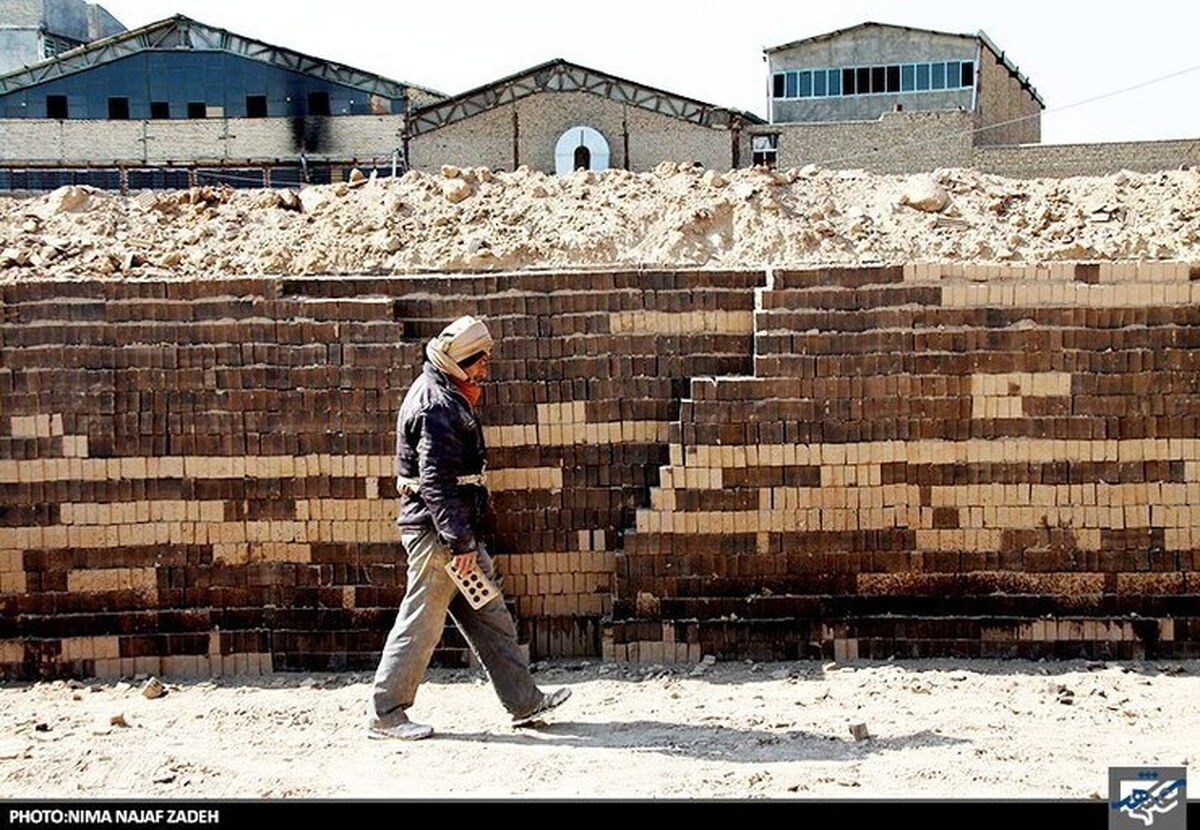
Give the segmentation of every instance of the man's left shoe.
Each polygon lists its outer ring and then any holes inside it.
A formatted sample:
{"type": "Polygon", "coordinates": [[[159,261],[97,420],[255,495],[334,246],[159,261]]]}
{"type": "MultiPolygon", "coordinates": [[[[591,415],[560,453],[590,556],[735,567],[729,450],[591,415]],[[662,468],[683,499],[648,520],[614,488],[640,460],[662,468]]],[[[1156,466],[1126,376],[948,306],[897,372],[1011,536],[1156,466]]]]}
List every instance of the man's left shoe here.
{"type": "Polygon", "coordinates": [[[521,716],[514,716],[512,723],[514,727],[526,726],[539,721],[545,713],[565,703],[571,697],[571,690],[565,687],[548,694],[543,694],[541,702],[533,711],[521,716]]]}

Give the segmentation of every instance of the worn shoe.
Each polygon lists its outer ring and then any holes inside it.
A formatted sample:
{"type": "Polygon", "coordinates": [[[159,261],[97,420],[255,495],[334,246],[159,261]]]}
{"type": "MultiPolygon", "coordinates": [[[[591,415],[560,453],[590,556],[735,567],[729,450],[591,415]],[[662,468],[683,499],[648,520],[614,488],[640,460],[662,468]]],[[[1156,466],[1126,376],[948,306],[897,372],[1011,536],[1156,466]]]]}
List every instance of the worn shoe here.
{"type": "Polygon", "coordinates": [[[431,736],[434,731],[432,726],[409,721],[406,715],[402,714],[398,717],[392,714],[386,717],[371,717],[368,722],[368,737],[374,739],[418,740],[431,736]]]}
{"type": "Polygon", "coordinates": [[[541,702],[534,710],[522,716],[514,716],[512,724],[517,727],[524,726],[540,721],[542,715],[566,702],[571,697],[571,690],[565,687],[548,694],[543,694],[541,702]]]}

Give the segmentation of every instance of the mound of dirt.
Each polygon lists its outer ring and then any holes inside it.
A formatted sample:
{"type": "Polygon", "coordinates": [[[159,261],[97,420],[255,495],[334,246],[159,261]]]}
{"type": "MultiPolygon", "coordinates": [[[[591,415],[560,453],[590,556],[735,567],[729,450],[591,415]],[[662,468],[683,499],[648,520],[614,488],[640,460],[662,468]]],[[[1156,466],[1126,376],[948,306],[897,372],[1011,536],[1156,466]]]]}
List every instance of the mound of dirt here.
{"type": "Polygon", "coordinates": [[[905,177],[809,167],[784,172],[752,167],[724,173],[665,162],[650,173],[580,171],[560,178],[521,168],[511,172],[445,167],[438,173],[410,172],[396,179],[352,178],[351,183],[308,187],[298,192],[204,187],[172,192],[144,192],[123,196],[73,185],[36,198],[0,198],[0,281],[82,277],[202,278],[234,275],[384,274],[431,270],[499,270],[633,266],[714,268],[906,262],[1041,262],[1059,260],[1200,259],[1200,171],[1193,168],[1150,174],[1123,172],[1107,177],[1017,180],[956,168],[905,177]]]}

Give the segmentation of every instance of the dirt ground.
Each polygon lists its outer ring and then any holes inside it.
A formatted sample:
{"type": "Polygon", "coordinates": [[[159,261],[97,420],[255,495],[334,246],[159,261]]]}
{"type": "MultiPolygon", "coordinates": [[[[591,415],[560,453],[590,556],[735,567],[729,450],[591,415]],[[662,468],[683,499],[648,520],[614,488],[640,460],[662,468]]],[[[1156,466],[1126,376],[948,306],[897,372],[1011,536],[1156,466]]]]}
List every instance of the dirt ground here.
{"type": "Polygon", "coordinates": [[[0,685],[0,797],[70,799],[452,799],[1106,799],[1109,766],[1195,766],[1200,748],[1200,661],[1145,663],[970,661],[739,663],[638,667],[575,660],[535,664],[542,688],[571,687],[573,698],[534,728],[513,728],[481,673],[466,669],[432,669],[410,714],[438,730],[432,738],[416,742],[369,739],[363,727],[370,680],[367,674],[282,675],[165,682],[166,694],[153,700],[141,694],[146,678],[118,682],[64,681],[0,685]],[[851,727],[862,724],[870,737],[855,739],[851,727]]]}

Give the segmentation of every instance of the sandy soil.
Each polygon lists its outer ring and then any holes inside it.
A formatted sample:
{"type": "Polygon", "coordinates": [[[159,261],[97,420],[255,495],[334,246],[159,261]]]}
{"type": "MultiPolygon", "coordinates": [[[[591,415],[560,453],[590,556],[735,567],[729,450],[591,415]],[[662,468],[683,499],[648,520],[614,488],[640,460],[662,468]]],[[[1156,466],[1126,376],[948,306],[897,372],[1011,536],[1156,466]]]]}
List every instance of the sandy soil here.
{"type": "Polygon", "coordinates": [[[849,664],[787,663],[633,667],[561,660],[534,666],[542,688],[571,687],[573,698],[536,728],[513,728],[482,675],[472,670],[432,669],[410,714],[438,730],[433,738],[416,742],[368,739],[363,726],[370,678],[364,674],[294,675],[165,682],[166,695],[150,700],[142,694],[145,679],[0,685],[0,798],[66,798],[271,799],[322,798],[861,799],[874,798],[1105,799],[1109,766],[1196,765],[1200,748],[1200,663],[1114,663],[991,661],[917,661],[849,664]],[[856,740],[851,731],[863,723],[870,736],[856,740]]]}

